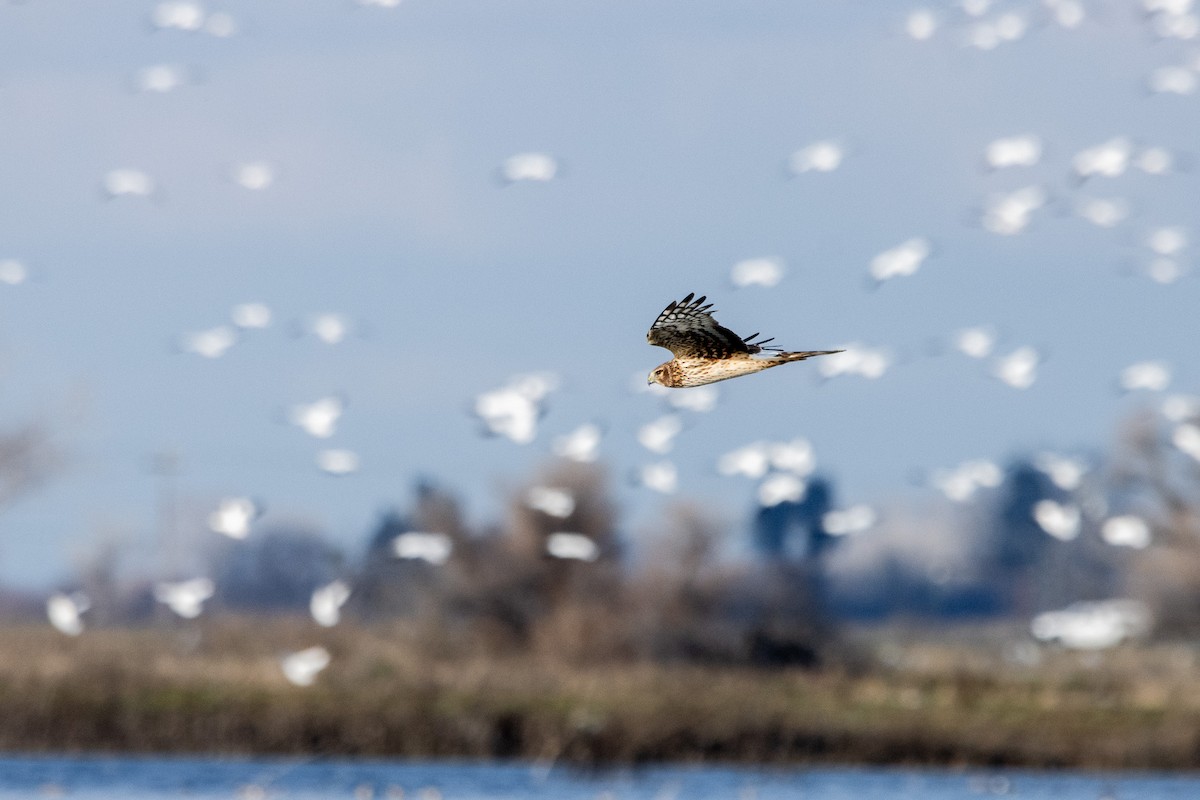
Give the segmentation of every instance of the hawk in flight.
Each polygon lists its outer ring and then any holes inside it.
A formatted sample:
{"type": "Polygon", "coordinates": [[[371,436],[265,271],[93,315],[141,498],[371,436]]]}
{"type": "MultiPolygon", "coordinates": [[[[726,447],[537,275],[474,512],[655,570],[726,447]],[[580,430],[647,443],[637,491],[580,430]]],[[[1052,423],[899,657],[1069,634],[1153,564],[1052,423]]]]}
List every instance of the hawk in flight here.
{"type": "Polygon", "coordinates": [[[694,293],[689,293],[683,300],[670,303],[652,325],[647,335],[650,344],[667,348],[675,355],[673,359],[655,368],[648,377],[648,383],[657,383],[670,388],[692,387],[716,382],[756,372],[782,364],[817,356],[838,353],[842,350],[787,352],[778,347],[766,347],[774,338],[753,341],[759,333],[743,338],[721,325],[712,317],[711,304],[705,305],[705,295],[694,299],[694,293]]]}

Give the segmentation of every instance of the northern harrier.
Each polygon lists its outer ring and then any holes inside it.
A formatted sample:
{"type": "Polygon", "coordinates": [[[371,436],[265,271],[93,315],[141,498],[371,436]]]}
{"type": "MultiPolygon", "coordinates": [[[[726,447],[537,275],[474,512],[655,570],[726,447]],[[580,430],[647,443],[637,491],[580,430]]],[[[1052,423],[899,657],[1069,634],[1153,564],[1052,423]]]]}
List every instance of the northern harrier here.
{"type": "Polygon", "coordinates": [[[811,357],[843,352],[839,350],[787,352],[777,347],[765,347],[773,338],[753,341],[759,334],[742,338],[716,322],[712,315],[711,304],[705,305],[706,296],[694,299],[694,293],[690,293],[681,301],[670,303],[654,322],[647,335],[650,344],[670,349],[675,358],[655,368],[648,377],[648,383],[656,383],[672,388],[699,386],[756,372],[786,363],[803,360],[811,357]]]}

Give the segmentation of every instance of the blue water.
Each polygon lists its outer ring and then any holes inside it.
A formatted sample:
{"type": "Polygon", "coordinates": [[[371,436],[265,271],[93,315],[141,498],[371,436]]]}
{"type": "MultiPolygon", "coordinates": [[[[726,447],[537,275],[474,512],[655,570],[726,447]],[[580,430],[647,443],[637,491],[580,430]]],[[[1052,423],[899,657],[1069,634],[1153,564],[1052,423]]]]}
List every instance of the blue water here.
{"type": "Polygon", "coordinates": [[[151,798],[255,800],[314,799],[387,800],[474,800],[485,798],[565,800],[772,800],[780,797],[813,800],[947,800],[1010,797],[1026,800],[1195,800],[1200,797],[1200,775],[1000,771],[962,771],[832,768],[798,768],[660,767],[589,772],[518,763],[353,761],[327,760],[83,757],[57,757],[0,757],[0,798],[77,798],[81,800],[144,800],[151,798]]]}

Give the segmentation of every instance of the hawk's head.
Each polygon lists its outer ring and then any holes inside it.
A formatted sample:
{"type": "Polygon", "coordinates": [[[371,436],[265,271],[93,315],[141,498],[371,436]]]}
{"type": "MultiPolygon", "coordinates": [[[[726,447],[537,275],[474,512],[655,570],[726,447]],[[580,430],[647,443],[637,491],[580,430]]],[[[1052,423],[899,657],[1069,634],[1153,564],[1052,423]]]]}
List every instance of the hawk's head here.
{"type": "Polygon", "coordinates": [[[657,367],[649,374],[648,378],[647,385],[655,384],[656,383],[668,387],[672,385],[669,369],[669,363],[657,367]]]}

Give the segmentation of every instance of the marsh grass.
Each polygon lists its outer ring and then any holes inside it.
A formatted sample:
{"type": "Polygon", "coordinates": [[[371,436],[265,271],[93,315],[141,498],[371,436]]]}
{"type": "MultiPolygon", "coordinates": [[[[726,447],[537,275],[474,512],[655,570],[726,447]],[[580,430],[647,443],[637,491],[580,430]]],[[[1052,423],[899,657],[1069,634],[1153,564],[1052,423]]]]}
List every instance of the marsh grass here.
{"type": "Polygon", "coordinates": [[[508,757],[580,763],[711,760],[767,762],[835,762],[1165,768],[1200,766],[1200,678],[1193,649],[1175,644],[1123,649],[1095,658],[1064,652],[1049,652],[1036,667],[1003,660],[1000,647],[970,642],[895,644],[887,634],[861,637],[820,670],[733,667],[494,654],[424,646],[429,630],[398,624],[317,629],[302,619],[232,618],[187,627],[91,630],[74,640],[41,626],[0,628],[0,749],[13,750],[258,753],[424,757],[508,757]],[[330,650],[333,662],[310,689],[290,686],[278,667],[279,654],[318,642],[330,650]]]}

